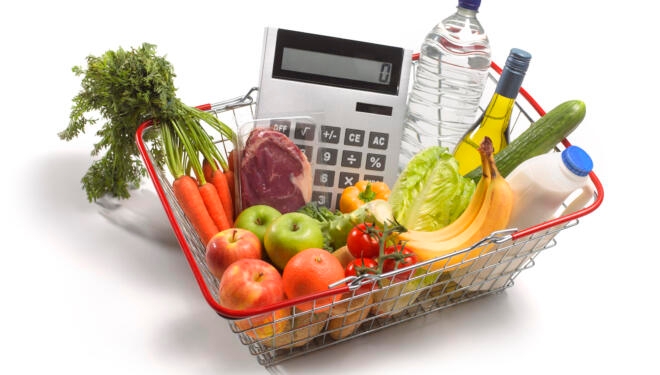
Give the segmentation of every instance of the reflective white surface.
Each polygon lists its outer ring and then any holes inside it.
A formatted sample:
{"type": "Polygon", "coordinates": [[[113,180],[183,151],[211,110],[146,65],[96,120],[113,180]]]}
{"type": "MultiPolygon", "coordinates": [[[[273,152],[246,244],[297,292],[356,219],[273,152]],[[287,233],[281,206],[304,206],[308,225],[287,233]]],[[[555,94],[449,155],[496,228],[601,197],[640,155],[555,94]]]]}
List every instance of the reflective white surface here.
{"type": "MultiPolygon", "coordinates": [[[[261,368],[204,300],[178,246],[124,229],[99,213],[98,206],[88,203],[79,183],[89,164],[94,131],[69,143],[59,140],[56,133],[66,128],[72,98],[81,86],[70,67],[84,64],[86,55],[151,42],[174,65],[179,98],[193,105],[239,96],[257,83],[263,27],[272,25],[417,49],[428,29],[454,9],[452,2],[422,1],[413,3],[280,1],[276,2],[163,1],[63,2],[10,2],[0,6],[2,135],[3,187],[0,195],[4,214],[0,290],[2,301],[0,325],[0,373],[13,374],[145,374],[330,373],[353,374],[401,374],[424,370],[440,374],[533,374],[622,372],[629,373],[657,373],[658,308],[655,302],[659,258],[654,219],[660,207],[655,196],[656,163],[658,69],[650,51],[655,44],[655,14],[638,2],[633,13],[626,2],[610,5],[571,1],[539,2],[516,0],[483,1],[479,17],[490,36],[495,61],[502,63],[512,46],[527,49],[533,56],[524,86],[547,110],[567,99],[583,99],[587,105],[587,119],[569,139],[589,150],[605,188],[605,202],[597,211],[557,237],[558,246],[539,256],[537,266],[523,273],[506,293],[471,302],[283,363],[272,370],[261,368]]],[[[154,204],[152,213],[162,225],[165,216],[154,204]]]]}

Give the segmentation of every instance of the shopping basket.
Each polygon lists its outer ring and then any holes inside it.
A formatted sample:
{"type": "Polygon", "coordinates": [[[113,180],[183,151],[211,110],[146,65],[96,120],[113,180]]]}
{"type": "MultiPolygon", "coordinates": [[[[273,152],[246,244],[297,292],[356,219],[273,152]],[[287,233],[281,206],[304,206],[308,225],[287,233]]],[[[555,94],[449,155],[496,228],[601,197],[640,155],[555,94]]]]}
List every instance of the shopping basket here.
{"type": "MultiPolygon", "coordinates": [[[[148,120],[140,126],[136,134],[136,141],[143,160],[177,239],[206,301],[220,316],[226,319],[231,329],[262,365],[268,366],[440,310],[484,296],[500,292],[512,286],[516,277],[523,271],[533,266],[539,253],[556,245],[555,236],[561,231],[578,224],[580,218],[596,210],[602,202],[604,193],[602,185],[593,170],[589,175],[595,191],[593,198],[586,206],[557,218],[529,228],[504,230],[493,233],[470,247],[446,256],[380,275],[367,275],[347,278],[321,293],[289,300],[264,308],[238,311],[225,308],[218,303],[218,280],[210,273],[205,260],[205,247],[179,206],[171,190],[172,177],[154,164],[145,136],[156,129],[148,120]],[[312,302],[313,309],[304,311],[295,306],[303,302],[312,302]],[[453,265],[432,270],[431,266],[435,261],[453,265]],[[449,258],[460,259],[470,252],[470,259],[448,262],[449,258]],[[328,296],[335,296],[332,303],[323,305],[328,296]]],[[[237,131],[241,124],[254,120],[254,107],[258,98],[258,88],[252,88],[247,94],[228,100],[198,107],[214,114],[228,125],[233,125],[237,131]]],[[[546,113],[525,90],[521,89],[512,118],[511,128],[513,137],[546,113]]],[[[487,90],[493,90],[502,69],[493,62],[487,90]]],[[[220,148],[228,155],[233,148],[232,140],[220,139],[220,148]]],[[[570,145],[567,139],[557,146],[557,151],[570,145]]]]}

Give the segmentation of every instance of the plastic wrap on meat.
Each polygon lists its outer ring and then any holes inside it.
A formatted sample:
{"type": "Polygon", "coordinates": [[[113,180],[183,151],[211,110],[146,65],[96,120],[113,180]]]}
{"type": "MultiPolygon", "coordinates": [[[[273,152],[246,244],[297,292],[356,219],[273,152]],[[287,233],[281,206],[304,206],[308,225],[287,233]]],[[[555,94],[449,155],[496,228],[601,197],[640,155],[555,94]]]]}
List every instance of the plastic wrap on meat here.
{"type": "Polygon", "coordinates": [[[267,128],[255,128],[249,135],[242,153],[240,165],[241,187],[241,193],[243,209],[256,204],[264,204],[276,208],[282,213],[295,211],[310,201],[311,197],[312,177],[311,165],[303,152],[287,137],[278,131],[267,128]]]}

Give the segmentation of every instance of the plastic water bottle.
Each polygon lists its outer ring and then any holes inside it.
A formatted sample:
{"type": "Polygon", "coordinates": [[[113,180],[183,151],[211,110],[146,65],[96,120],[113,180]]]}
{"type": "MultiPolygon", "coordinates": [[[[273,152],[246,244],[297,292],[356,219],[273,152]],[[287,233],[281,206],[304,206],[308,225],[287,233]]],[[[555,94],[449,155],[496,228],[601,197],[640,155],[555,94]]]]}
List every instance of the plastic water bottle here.
{"type": "Polygon", "coordinates": [[[481,0],[459,0],[456,12],[439,23],[428,33],[421,47],[419,60],[417,64],[413,87],[409,96],[407,117],[405,121],[399,167],[400,171],[416,153],[429,146],[438,145],[448,148],[450,153],[476,119],[480,101],[488,76],[491,59],[491,52],[489,40],[477,17],[481,0]]]}

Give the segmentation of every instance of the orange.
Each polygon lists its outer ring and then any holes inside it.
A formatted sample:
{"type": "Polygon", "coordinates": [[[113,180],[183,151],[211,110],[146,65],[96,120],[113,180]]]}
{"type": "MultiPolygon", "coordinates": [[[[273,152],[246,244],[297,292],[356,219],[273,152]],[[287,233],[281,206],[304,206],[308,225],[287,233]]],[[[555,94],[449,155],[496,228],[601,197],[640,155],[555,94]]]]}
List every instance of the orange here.
{"type": "MultiPolygon", "coordinates": [[[[294,255],[287,263],[283,271],[282,277],[282,281],[286,297],[290,299],[306,296],[329,290],[329,285],[344,278],[344,268],[339,260],[329,252],[323,249],[317,248],[308,248],[294,255]]],[[[341,294],[331,296],[321,297],[296,305],[297,310],[308,311],[313,309],[317,312],[327,311],[332,303],[341,299],[341,294]]]]}

